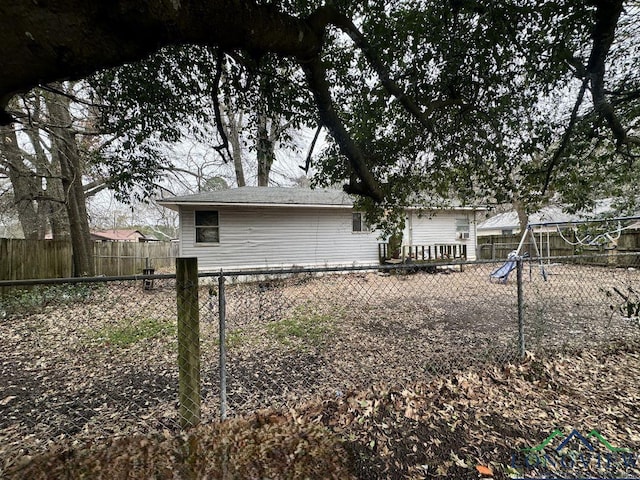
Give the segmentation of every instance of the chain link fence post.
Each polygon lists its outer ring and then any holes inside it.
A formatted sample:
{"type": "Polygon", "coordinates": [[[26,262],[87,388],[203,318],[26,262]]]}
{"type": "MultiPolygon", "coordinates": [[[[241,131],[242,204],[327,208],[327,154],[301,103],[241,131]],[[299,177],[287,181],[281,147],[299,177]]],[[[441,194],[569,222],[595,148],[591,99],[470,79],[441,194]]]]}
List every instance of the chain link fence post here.
{"type": "Polygon", "coordinates": [[[179,406],[180,426],[185,429],[192,427],[198,424],[200,420],[200,358],[198,290],[197,258],[177,258],[176,264],[177,309],[178,315],[177,327],[178,339],[179,393],[179,406]]]}
{"type": "Polygon", "coordinates": [[[227,413],[227,401],[226,378],[226,308],[225,285],[226,280],[221,270],[218,280],[219,293],[218,297],[219,305],[219,353],[220,381],[220,412],[221,420],[225,420],[227,413]]]}
{"type": "Polygon", "coordinates": [[[523,258],[519,255],[516,262],[517,268],[517,300],[518,322],[518,342],[519,354],[522,359],[525,355],[525,344],[524,321],[524,303],[523,280],[523,258]]]}

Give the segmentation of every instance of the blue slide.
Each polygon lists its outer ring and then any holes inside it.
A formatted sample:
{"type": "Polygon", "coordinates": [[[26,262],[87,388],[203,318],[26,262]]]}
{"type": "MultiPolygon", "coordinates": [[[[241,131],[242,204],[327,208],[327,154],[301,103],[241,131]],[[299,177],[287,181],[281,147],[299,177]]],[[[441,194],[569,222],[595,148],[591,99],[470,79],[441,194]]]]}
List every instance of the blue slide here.
{"type": "Polygon", "coordinates": [[[509,253],[507,261],[502,266],[491,272],[490,277],[490,282],[494,279],[498,280],[500,284],[501,283],[505,284],[507,281],[510,273],[516,268],[517,264],[517,252],[513,251],[514,252],[509,253]]]}

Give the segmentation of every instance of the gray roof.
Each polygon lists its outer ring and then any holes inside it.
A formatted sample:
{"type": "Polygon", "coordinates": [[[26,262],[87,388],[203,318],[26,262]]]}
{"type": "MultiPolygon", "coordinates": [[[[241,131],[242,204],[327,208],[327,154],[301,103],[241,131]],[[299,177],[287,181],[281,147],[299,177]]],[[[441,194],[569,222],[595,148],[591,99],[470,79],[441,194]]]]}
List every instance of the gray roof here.
{"type": "MultiPolygon", "coordinates": [[[[560,207],[551,206],[547,206],[534,213],[529,216],[529,222],[532,223],[556,222],[561,223],[579,220],[579,216],[564,213],[560,207]]],[[[477,228],[478,231],[500,229],[520,229],[517,212],[513,211],[509,211],[492,217],[479,224],[477,228]]]]}
{"type": "MultiPolygon", "coordinates": [[[[550,224],[558,223],[558,224],[600,219],[604,218],[605,216],[614,214],[613,204],[613,200],[609,198],[597,200],[594,207],[588,211],[582,211],[575,214],[569,214],[564,212],[562,207],[552,205],[543,207],[539,210],[529,216],[529,224],[541,224],[545,223],[550,224]]],[[[519,223],[516,211],[510,211],[492,217],[479,224],[477,228],[480,231],[500,229],[519,229],[519,223]]],[[[633,215],[640,216],[640,211],[633,215]]]]}
{"type": "MultiPolygon", "coordinates": [[[[157,201],[161,205],[176,210],[181,206],[188,205],[197,206],[201,205],[212,206],[234,205],[253,206],[305,206],[343,208],[352,208],[354,201],[354,197],[347,194],[341,190],[333,189],[314,189],[295,187],[264,187],[247,186],[236,188],[183,196],[168,197],[157,201]]],[[[473,210],[485,209],[483,207],[473,206],[462,206],[456,201],[448,201],[448,205],[434,203],[432,209],[473,210]]],[[[430,208],[421,204],[410,208],[430,208]]]]}
{"type": "Polygon", "coordinates": [[[175,208],[179,205],[286,205],[311,206],[326,206],[349,207],[353,205],[353,199],[343,191],[332,189],[317,189],[277,187],[264,187],[246,186],[242,187],[183,196],[170,197],[162,199],[158,203],[170,208],[175,208]]]}
{"type": "MultiPolygon", "coordinates": [[[[594,207],[588,210],[583,210],[574,214],[566,213],[563,209],[561,205],[549,205],[529,215],[529,224],[533,225],[538,224],[548,224],[551,228],[556,224],[579,222],[602,219],[613,216],[617,217],[613,198],[604,198],[596,201],[594,207]]],[[[518,221],[518,215],[513,209],[512,211],[498,214],[478,224],[478,231],[481,232],[489,230],[516,230],[520,229],[520,225],[518,221]]],[[[628,220],[638,218],[640,218],[640,210],[627,217],[622,217],[628,220]]]]}

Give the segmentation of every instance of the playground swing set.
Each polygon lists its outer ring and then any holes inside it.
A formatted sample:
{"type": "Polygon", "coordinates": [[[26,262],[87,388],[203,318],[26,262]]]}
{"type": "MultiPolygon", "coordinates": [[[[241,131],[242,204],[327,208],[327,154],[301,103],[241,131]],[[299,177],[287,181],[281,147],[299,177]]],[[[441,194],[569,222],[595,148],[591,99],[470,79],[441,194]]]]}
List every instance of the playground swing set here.
{"type": "Polygon", "coordinates": [[[551,232],[550,228],[555,227],[558,235],[563,241],[574,247],[596,247],[603,250],[615,250],[618,246],[618,242],[623,231],[633,228],[638,228],[638,223],[640,216],[592,220],[580,220],[564,222],[544,222],[528,224],[516,250],[510,252],[505,263],[490,273],[489,281],[505,284],[511,272],[516,269],[518,259],[530,258],[530,277],[532,273],[532,260],[537,260],[542,278],[546,282],[550,273],[545,266],[545,260],[549,268],[551,257],[549,236],[551,232]],[[536,257],[532,258],[526,253],[522,254],[526,239],[529,238],[536,257]],[[573,233],[573,240],[566,237],[562,230],[571,229],[573,233]],[[547,236],[546,256],[543,256],[544,238],[545,232],[547,236]],[[590,231],[586,226],[593,224],[600,227],[590,231]],[[615,223],[615,228],[608,228],[611,223],[615,223]],[[536,233],[538,233],[538,239],[536,239],[536,233]],[[533,230],[537,228],[538,232],[533,230]]]}

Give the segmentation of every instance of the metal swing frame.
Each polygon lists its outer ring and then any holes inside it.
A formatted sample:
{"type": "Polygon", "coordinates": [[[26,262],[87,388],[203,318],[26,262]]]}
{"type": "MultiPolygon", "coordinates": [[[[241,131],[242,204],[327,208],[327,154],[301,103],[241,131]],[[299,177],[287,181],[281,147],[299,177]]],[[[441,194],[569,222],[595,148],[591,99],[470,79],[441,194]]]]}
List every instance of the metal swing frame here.
{"type": "Polygon", "coordinates": [[[604,238],[608,239],[611,243],[615,243],[620,238],[622,231],[631,227],[631,225],[621,226],[621,222],[632,221],[640,221],[640,216],[629,216],[625,217],[621,217],[597,219],[568,221],[562,222],[549,222],[529,223],[523,234],[515,254],[518,258],[522,258],[521,252],[527,238],[530,234],[534,250],[539,262],[540,270],[544,280],[546,281],[548,276],[544,266],[542,255],[533,229],[535,227],[551,227],[555,226],[561,238],[570,245],[576,245],[601,246],[597,241],[604,238]],[[561,227],[575,227],[576,225],[594,223],[604,223],[606,222],[617,222],[618,228],[609,232],[605,232],[592,238],[586,237],[582,239],[576,238],[577,242],[569,242],[561,232],[561,227]],[[618,234],[614,239],[611,234],[618,234]],[[588,243],[583,243],[588,239],[588,243]]]}

